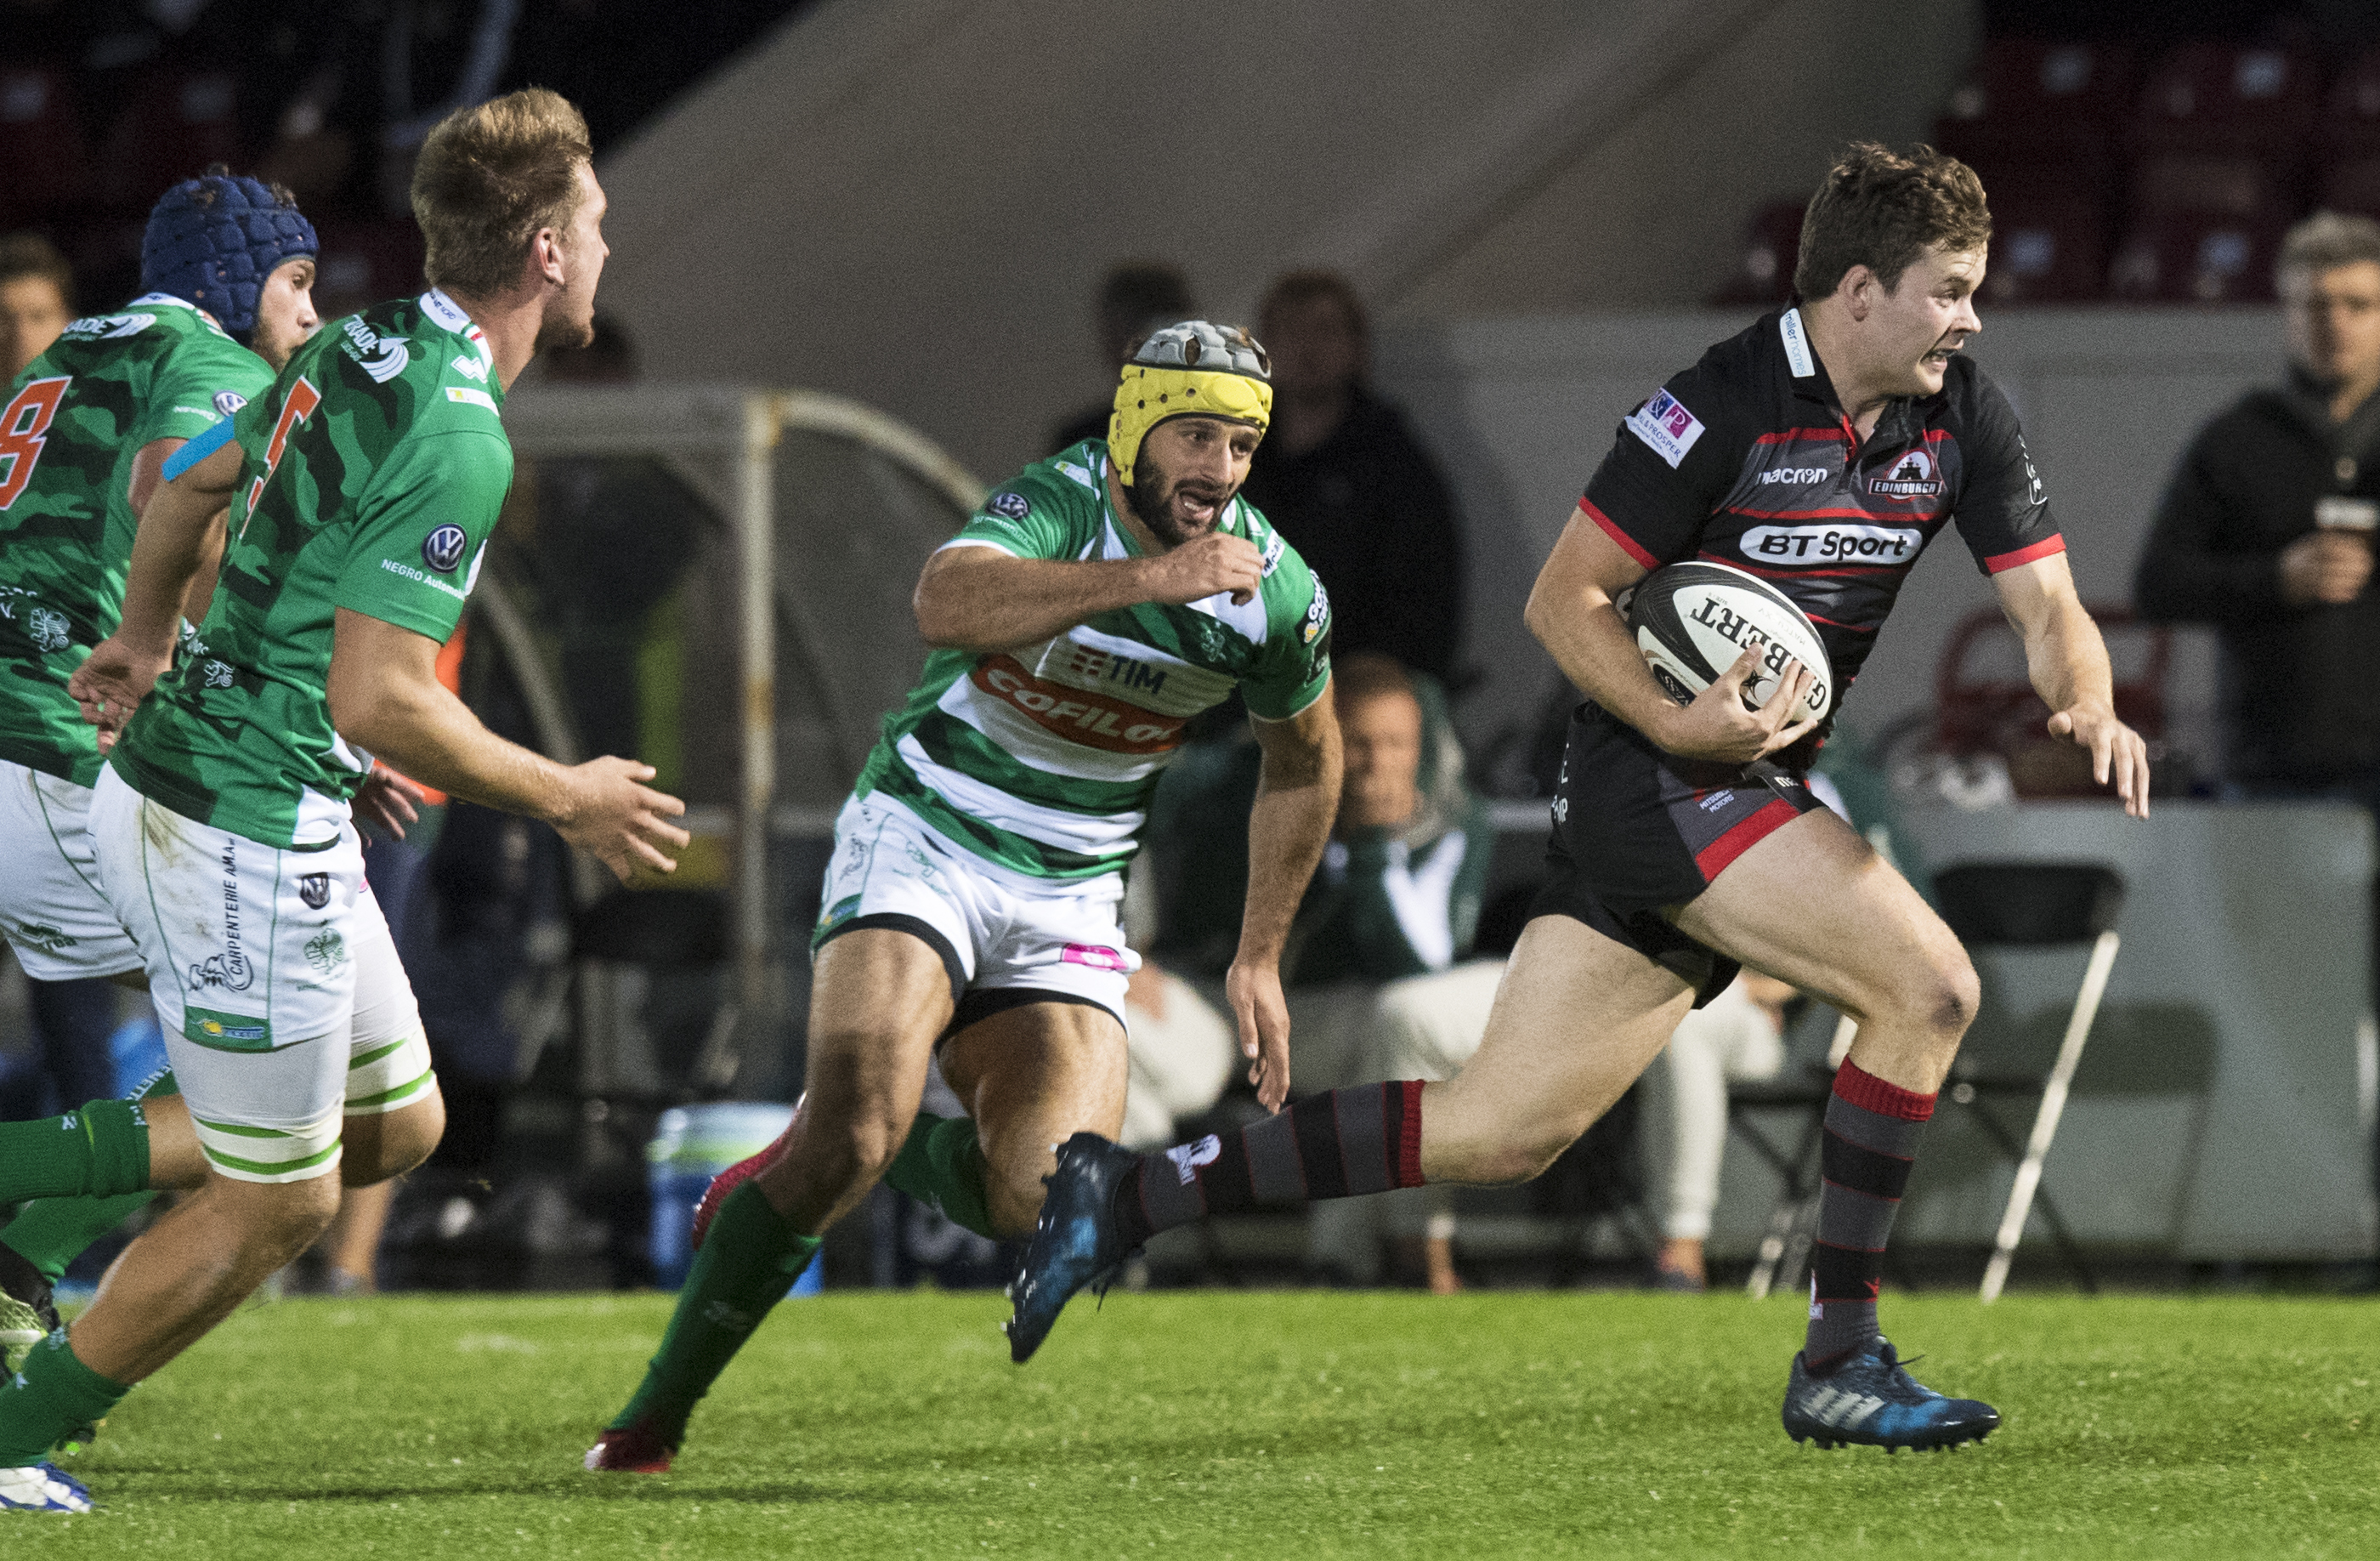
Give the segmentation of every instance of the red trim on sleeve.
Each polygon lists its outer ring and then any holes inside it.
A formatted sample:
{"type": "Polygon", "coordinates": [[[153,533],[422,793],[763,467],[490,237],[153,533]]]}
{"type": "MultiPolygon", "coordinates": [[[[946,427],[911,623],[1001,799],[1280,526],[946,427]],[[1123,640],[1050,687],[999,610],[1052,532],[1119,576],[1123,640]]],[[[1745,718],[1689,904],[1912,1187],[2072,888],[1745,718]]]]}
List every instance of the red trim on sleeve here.
{"type": "Polygon", "coordinates": [[[1936,1094],[1914,1092],[1892,1084],[1863,1070],[1847,1058],[1837,1071],[1832,1092],[1849,1104],[1879,1115],[1912,1121],[1927,1121],[1933,1116],[1937,1100],[1936,1094]]]}
{"type": "Polygon", "coordinates": [[[1423,1080],[1402,1080],[1395,1086],[1402,1092],[1402,1113],[1398,1143],[1397,1187],[1412,1188],[1425,1185],[1420,1165],[1422,1128],[1421,1105],[1425,1085],[1423,1080]]]}
{"type": "Polygon", "coordinates": [[[1659,561],[1589,500],[1583,496],[1578,506],[1633,558],[1648,571],[1660,567],[1659,561]]]}
{"type": "Polygon", "coordinates": [[[1780,798],[1767,803],[1729,829],[1695,855],[1696,865],[1706,883],[1713,882],[1729,866],[1767,835],[1800,816],[1800,810],[1780,798]]]}
{"type": "Polygon", "coordinates": [[[1988,556],[1984,560],[1987,573],[1996,574],[2064,552],[2066,544],[2061,534],[2055,535],[2023,548],[2008,553],[1988,556]]]}

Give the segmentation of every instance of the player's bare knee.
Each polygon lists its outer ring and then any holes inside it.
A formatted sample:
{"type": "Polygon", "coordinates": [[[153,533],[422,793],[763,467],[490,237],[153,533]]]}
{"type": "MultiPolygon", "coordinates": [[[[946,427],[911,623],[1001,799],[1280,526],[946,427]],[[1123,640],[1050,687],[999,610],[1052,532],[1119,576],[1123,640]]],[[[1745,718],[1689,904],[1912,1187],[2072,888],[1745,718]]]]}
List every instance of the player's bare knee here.
{"type": "Polygon", "coordinates": [[[443,1097],[433,1089],[431,1094],[399,1110],[373,1116],[349,1118],[344,1132],[345,1144],[339,1178],[346,1188],[370,1186],[413,1170],[429,1158],[443,1139],[445,1117],[443,1097]]]}
{"type": "Polygon", "coordinates": [[[1975,1018],[1980,1003],[1980,981],[1963,950],[1954,946],[1937,954],[1930,965],[1922,992],[1922,1010],[1916,1017],[1927,1033],[1950,1047],[1955,1047],[1975,1018]]]}
{"type": "Polygon", "coordinates": [[[290,1258],[312,1244],[331,1224],[339,1208],[342,1190],[338,1175],[330,1173],[296,1181],[274,1183],[249,1182],[217,1176],[210,1188],[215,1204],[238,1226],[242,1247],[255,1252],[280,1252],[290,1258]]]}

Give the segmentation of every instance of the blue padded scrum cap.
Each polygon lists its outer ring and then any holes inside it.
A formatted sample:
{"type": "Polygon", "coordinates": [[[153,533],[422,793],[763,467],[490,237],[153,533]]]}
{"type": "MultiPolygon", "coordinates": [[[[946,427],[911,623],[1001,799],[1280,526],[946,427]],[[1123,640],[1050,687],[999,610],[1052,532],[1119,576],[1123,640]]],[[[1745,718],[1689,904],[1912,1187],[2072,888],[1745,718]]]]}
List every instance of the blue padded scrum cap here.
{"type": "Polygon", "coordinates": [[[208,311],[232,336],[247,344],[254,328],[261,287],[275,268],[292,258],[318,254],[316,231],[296,207],[261,181],[212,171],[172,188],[152,209],[142,246],[141,290],[171,294],[208,311]]]}

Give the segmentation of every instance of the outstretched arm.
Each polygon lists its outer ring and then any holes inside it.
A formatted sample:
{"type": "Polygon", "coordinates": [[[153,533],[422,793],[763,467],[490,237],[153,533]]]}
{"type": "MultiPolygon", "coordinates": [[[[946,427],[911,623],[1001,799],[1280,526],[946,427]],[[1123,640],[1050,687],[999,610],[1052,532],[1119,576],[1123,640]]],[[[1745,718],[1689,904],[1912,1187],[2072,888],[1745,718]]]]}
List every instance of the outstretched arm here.
{"type": "Polygon", "coordinates": [[[345,738],[422,782],[474,802],[548,822],[569,842],[597,857],[625,883],[643,872],[672,872],[688,834],[666,821],[684,813],[683,802],[642,785],[656,774],[650,765],[609,756],[565,767],[494,735],[435,676],[438,643],[426,636],[345,608],[337,609],[327,690],[333,724],[345,738]]]}
{"type": "Polygon", "coordinates": [[[1279,968],[1290,927],[1327,841],[1339,802],[1342,768],[1340,732],[1328,689],[1303,712],[1284,721],[1253,720],[1263,756],[1258,791],[1250,815],[1248,885],[1239,947],[1226,978],[1226,992],[1261,1104],[1276,1112],[1284,1104],[1290,1083],[1288,1018],[1279,968]]]}
{"type": "Polygon", "coordinates": [[[1250,600],[1262,583],[1262,555],[1252,543],[1234,536],[1215,532],[1158,555],[1135,559],[1082,561],[1020,558],[989,545],[947,546],[930,558],[912,598],[919,629],[929,645],[974,651],[1001,650],[1044,640],[1104,612],[1146,603],[1183,604],[1228,591],[1236,604],[1250,600]]]}
{"type": "Polygon", "coordinates": [[[2022,637],[2032,685],[2052,710],[2047,731],[2092,751],[2094,779],[2102,785],[2113,783],[2131,817],[2146,818],[2149,807],[2149,765],[2143,739],[2116,717],[2112,699],[2112,672],[2103,639],[2075,592],[2068,559],[2062,552],[1999,573],[1992,578],[2006,616],[2022,637]]]}
{"type": "Polygon", "coordinates": [[[85,661],[69,680],[69,691],[82,705],[85,718],[99,726],[103,751],[171,662],[179,624],[186,614],[195,621],[204,616],[224,541],[223,520],[242,464],[238,446],[227,444],[170,481],[162,480],[162,467],[184,441],[167,438],[146,445],[136,456],[128,497],[139,518],[119,627],[85,661]]]}

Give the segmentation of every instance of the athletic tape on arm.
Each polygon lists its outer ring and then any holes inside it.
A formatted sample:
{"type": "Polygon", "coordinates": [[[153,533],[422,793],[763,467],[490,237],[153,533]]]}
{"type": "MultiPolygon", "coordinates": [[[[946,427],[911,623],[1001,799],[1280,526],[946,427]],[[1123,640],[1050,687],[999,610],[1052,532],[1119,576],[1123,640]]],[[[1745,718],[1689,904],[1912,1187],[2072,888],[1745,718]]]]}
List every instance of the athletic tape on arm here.
{"type": "Polygon", "coordinates": [[[225,417],[200,434],[187,441],[165,460],[162,469],[163,480],[172,482],[232,440],[234,418],[225,417]]]}

